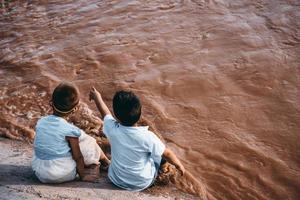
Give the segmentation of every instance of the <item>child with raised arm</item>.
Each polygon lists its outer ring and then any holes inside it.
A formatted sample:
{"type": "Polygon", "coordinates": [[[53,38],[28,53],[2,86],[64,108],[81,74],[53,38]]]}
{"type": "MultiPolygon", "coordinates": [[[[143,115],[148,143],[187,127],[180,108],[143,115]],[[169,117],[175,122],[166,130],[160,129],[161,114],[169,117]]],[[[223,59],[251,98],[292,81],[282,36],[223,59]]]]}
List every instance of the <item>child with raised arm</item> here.
{"type": "Polygon", "coordinates": [[[79,103],[79,91],[75,86],[69,83],[62,83],[56,87],[52,95],[51,105],[54,113],[51,115],[45,116],[38,120],[36,127],[36,134],[34,140],[34,154],[32,162],[32,168],[39,180],[44,183],[59,183],[74,180],[77,172],[82,181],[94,181],[97,177],[97,173],[92,174],[87,172],[86,167],[89,165],[96,166],[99,164],[99,160],[108,165],[110,162],[105,155],[96,142],[96,140],[77,127],[67,122],[65,118],[74,112],[75,112],[79,103]]]}
{"type": "Polygon", "coordinates": [[[111,154],[112,158],[108,174],[109,179],[117,186],[127,190],[139,191],[151,186],[156,177],[163,158],[175,166],[180,171],[182,175],[185,173],[185,169],[174,153],[164,145],[158,137],[146,127],[136,125],[141,115],[141,104],[139,98],[132,92],[120,91],[115,94],[113,100],[113,109],[116,120],[112,115],[102,98],[100,93],[94,88],[90,91],[90,100],[94,100],[97,107],[104,121],[103,130],[111,145],[111,154]]]}

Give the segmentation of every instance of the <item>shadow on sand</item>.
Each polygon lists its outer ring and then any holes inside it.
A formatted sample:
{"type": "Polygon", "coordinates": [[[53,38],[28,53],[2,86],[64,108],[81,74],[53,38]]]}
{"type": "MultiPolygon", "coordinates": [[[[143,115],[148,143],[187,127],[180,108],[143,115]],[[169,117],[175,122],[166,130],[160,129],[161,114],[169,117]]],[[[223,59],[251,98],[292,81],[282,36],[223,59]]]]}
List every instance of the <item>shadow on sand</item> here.
{"type": "Polygon", "coordinates": [[[121,190],[112,184],[107,177],[107,173],[105,172],[101,173],[100,178],[94,182],[84,182],[77,179],[73,181],[69,182],[62,183],[56,184],[45,184],[40,182],[35,175],[30,166],[20,165],[0,164],[0,186],[19,185],[44,185],[52,187],[57,187],[80,188],[95,188],[113,190],[121,190]]]}

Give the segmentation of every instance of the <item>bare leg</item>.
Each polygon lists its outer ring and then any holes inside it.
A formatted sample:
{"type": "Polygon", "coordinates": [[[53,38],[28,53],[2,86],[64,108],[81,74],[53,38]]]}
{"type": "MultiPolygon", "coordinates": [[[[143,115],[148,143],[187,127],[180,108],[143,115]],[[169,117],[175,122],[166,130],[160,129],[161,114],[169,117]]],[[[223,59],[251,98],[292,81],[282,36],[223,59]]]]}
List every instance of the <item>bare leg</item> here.
{"type": "Polygon", "coordinates": [[[107,138],[102,137],[100,138],[96,138],[97,143],[100,147],[102,150],[102,152],[103,150],[108,158],[111,150],[110,147],[110,144],[107,138]]]}
{"type": "Polygon", "coordinates": [[[101,169],[107,171],[109,166],[111,162],[107,157],[103,151],[102,152],[102,148],[101,151],[100,157],[101,167],[100,165],[101,169]]]}

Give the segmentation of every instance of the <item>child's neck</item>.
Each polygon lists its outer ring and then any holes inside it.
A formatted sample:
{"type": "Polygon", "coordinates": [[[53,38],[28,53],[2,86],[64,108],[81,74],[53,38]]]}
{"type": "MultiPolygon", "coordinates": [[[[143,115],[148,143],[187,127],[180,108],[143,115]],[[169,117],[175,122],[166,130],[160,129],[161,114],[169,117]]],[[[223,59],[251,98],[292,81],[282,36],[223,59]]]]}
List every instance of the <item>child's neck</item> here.
{"type": "Polygon", "coordinates": [[[55,111],[53,111],[53,115],[59,117],[66,119],[68,116],[69,115],[64,115],[55,111]]]}
{"type": "Polygon", "coordinates": [[[128,127],[137,127],[138,125],[136,122],[135,124],[130,126],[126,125],[125,125],[121,123],[121,125],[128,127]]]}

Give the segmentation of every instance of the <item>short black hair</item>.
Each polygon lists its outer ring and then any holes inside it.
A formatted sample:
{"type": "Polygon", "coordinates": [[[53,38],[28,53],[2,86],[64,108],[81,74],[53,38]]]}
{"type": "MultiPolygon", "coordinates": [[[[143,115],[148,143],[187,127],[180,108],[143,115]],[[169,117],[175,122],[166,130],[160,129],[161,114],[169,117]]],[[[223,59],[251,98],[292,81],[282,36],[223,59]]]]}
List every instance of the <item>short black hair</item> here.
{"type": "Polygon", "coordinates": [[[141,106],[142,108],[139,98],[133,93],[134,92],[121,90],[121,91],[116,92],[113,98],[113,110],[116,118],[120,121],[122,125],[127,126],[132,126],[140,119],[141,113],[141,106]]]}
{"type": "Polygon", "coordinates": [[[56,111],[68,112],[72,110],[79,102],[79,92],[76,86],[70,83],[64,82],[65,83],[60,83],[54,90],[52,96],[52,103],[56,111]]]}

